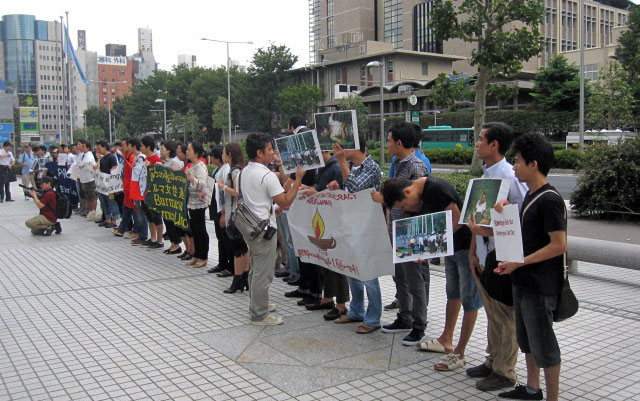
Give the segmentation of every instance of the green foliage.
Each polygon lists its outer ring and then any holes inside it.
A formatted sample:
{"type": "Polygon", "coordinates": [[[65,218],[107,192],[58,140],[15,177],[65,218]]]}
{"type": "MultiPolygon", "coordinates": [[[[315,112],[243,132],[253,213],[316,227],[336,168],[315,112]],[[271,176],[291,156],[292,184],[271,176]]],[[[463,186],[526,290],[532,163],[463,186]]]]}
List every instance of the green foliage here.
{"type": "MultiPolygon", "coordinates": [[[[219,130],[223,132],[229,131],[228,126],[229,122],[228,113],[228,102],[226,98],[219,96],[213,106],[212,123],[212,127],[219,130]]],[[[227,139],[229,133],[227,132],[227,139]]]]}
{"type": "Polygon", "coordinates": [[[487,89],[487,99],[495,100],[499,102],[498,106],[500,110],[502,108],[502,104],[510,101],[517,96],[519,91],[519,87],[510,85],[502,84],[490,84],[487,89]]]}
{"type": "Polygon", "coordinates": [[[432,164],[442,164],[465,165],[471,164],[474,152],[474,148],[462,148],[458,149],[428,149],[423,151],[430,160],[432,164]]]}
{"type": "Polygon", "coordinates": [[[107,108],[95,106],[90,106],[84,111],[85,121],[85,126],[90,127],[100,127],[103,133],[108,133],[109,127],[109,112],[107,108]]]}
{"type": "Polygon", "coordinates": [[[445,180],[452,184],[461,198],[465,199],[466,192],[468,184],[471,179],[477,178],[481,175],[476,174],[466,173],[433,173],[432,176],[445,180]]]}
{"type": "Polygon", "coordinates": [[[537,104],[541,106],[544,111],[574,111],[579,109],[580,83],[579,69],[573,64],[569,64],[566,58],[562,55],[556,55],[550,61],[548,67],[540,69],[536,74],[534,80],[534,87],[531,95],[537,104]]]}
{"type": "Polygon", "coordinates": [[[322,90],[314,86],[302,83],[299,85],[286,87],[278,94],[277,104],[281,114],[286,118],[290,117],[297,114],[310,118],[313,113],[317,108],[317,103],[325,98],[322,90]]]}
{"type": "Polygon", "coordinates": [[[436,79],[428,97],[435,105],[439,109],[452,109],[457,102],[461,102],[471,97],[471,91],[469,90],[468,83],[463,79],[450,79],[448,74],[440,73],[436,79]]]}
{"type": "Polygon", "coordinates": [[[575,170],[579,168],[583,159],[585,155],[578,150],[570,149],[564,149],[560,150],[554,150],[554,160],[553,167],[561,169],[571,169],[575,170]]]}
{"type": "MultiPolygon", "coordinates": [[[[337,110],[355,110],[358,122],[358,130],[366,135],[369,125],[368,110],[361,98],[362,97],[350,94],[349,96],[339,99],[337,103],[337,110]]],[[[377,120],[379,125],[379,118],[378,120],[377,120]]]]}
{"type": "Polygon", "coordinates": [[[108,134],[105,130],[104,132],[102,126],[90,126],[82,128],[74,129],[74,139],[85,139],[91,143],[95,143],[98,140],[108,140],[108,134]]]}
{"type": "Polygon", "coordinates": [[[588,99],[587,108],[587,119],[594,129],[613,129],[625,127],[633,125],[634,118],[633,111],[633,106],[634,100],[632,87],[629,83],[629,77],[627,72],[623,70],[617,62],[611,62],[609,66],[608,70],[602,73],[599,80],[593,84],[593,92],[588,99]]]}
{"type": "Polygon", "coordinates": [[[571,202],[579,215],[597,215],[605,213],[605,217],[613,215],[605,212],[636,213],[640,213],[640,138],[634,138],[612,146],[602,146],[594,147],[591,152],[586,153],[582,166],[583,176],[579,179],[577,187],[571,196],[571,202]]]}

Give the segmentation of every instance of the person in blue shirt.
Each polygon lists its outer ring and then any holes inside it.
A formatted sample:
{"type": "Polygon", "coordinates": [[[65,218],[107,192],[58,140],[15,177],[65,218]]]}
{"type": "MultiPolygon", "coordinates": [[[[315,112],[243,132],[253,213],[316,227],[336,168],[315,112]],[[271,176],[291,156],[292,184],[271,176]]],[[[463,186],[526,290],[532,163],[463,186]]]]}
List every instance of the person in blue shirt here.
{"type": "MultiPolygon", "coordinates": [[[[415,140],[413,148],[415,148],[415,153],[418,158],[424,162],[427,167],[428,173],[430,175],[432,171],[431,163],[428,157],[422,153],[420,148],[421,136],[421,127],[416,124],[412,124],[415,131],[415,140]]],[[[396,157],[394,156],[391,161],[391,164],[388,177],[392,179],[395,175],[395,169],[396,157]]]]}
{"type": "MultiPolygon", "coordinates": [[[[30,144],[25,145],[25,150],[20,156],[18,161],[22,167],[21,176],[22,185],[27,187],[36,188],[35,177],[32,170],[31,170],[36,158],[33,152],[30,144]]],[[[30,200],[30,199],[25,190],[25,200],[30,200]]]]}

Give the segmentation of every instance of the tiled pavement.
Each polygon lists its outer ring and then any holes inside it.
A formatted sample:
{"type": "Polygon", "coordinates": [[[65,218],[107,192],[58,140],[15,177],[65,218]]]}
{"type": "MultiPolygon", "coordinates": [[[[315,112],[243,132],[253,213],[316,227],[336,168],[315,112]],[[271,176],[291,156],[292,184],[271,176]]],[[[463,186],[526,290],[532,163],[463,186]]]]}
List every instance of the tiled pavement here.
{"type": "MultiPolygon", "coordinates": [[[[22,222],[37,212],[34,205],[19,198],[15,203],[0,204],[0,400],[136,400],[140,399],[329,400],[433,400],[494,399],[495,393],[480,393],[462,371],[441,374],[432,368],[441,357],[399,345],[399,337],[378,332],[369,336],[355,335],[353,326],[323,322],[320,313],[309,313],[281,294],[291,288],[276,279],[270,293],[286,323],[282,327],[258,328],[248,325],[248,294],[223,295],[222,291],[231,282],[185,266],[175,258],[137,247],[78,217],[63,221],[63,234],[46,238],[32,236],[22,222]]],[[[581,302],[579,315],[555,327],[563,354],[561,390],[563,400],[631,400],[640,399],[640,272],[582,263],[579,275],[572,277],[572,286],[581,302]]],[[[438,336],[444,317],[444,275],[440,266],[432,266],[428,336],[438,336]]],[[[480,362],[484,355],[486,319],[482,311],[466,353],[471,366],[480,362]]],[[[384,303],[390,301],[395,289],[387,276],[381,280],[384,303]]],[[[524,363],[520,359],[517,373],[524,379],[524,363]]],[[[395,315],[385,311],[383,321],[391,321],[395,315]]],[[[210,261],[216,260],[214,245],[210,252],[210,261]]]]}

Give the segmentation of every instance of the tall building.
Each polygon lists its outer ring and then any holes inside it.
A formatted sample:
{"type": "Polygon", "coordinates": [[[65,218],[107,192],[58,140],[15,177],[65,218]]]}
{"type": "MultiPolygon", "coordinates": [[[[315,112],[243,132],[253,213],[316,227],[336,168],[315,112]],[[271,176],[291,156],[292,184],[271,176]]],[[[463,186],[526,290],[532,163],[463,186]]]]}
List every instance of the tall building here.
{"type": "Polygon", "coordinates": [[[134,68],[136,69],[136,62],[126,57],[97,56],[98,94],[98,103],[100,107],[112,108],[113,98],[120,98],[131,93],[131,87],[135,84],[134,68]]]}
{"type": "Polygon", "coordinates": [[[72,68],[71,77],[72,98],[73,110],[73,123],[74,127],[81,128],[85,127],[84,113],[90,106],[99,106],[97,53],[90,51],[77,50],[76,55],[88,81],[88,85],[83,83],[76,67],[72,68]]]}
{"type": "Polygon", "coordinates": [[[147,51],[153,52],[152,30],[148,28],[138,28],[138,52],[141,53],[147,51]]]}
{"type": "Polygon", "coordinates": [[[79,30],[77,31],[78,39],[78,51],[85,51],[87,50],[86,41],[86,31],[84,30],[79,30]]]}
{"type": "Polygon", "coordinates": [[[127,56],[126,45],[116,44],[106,44],[105,47],[106,56],[119,57],[125,57],[127,56]]]}
{"type": "Polygon", "coordinates": [[[181,54],[179,55],[178,56],[178,65],[184,65],[188,67],[186,68],[192,69],[196,67],[197,66],[196,61],[196,57],[195,55],[185,54],[181,54]]]}

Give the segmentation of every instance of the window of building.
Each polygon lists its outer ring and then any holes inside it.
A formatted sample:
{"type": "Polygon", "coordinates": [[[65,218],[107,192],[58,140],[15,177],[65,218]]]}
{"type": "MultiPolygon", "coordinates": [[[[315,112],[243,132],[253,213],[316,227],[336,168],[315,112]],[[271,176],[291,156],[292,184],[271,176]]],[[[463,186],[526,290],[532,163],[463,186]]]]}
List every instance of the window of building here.
{"type": "Polygon", "coordinates": [[[327,48],[333,48],[335,45],[334,32],[335,34],[334,21],[334,17],[328,17],[327,20],[327,36],[328,34],[327,41],[327,48]]]}
{"type": "Polygon", "coordinates": [[[107,92],[107,88],[105,87],[103,87],[103,93],[106,93],[107,92]]]}
{"type": "Polygon", "coordinates": [[[119,75],[125,75],[125,70],[121,69],[120,71],[119,69],[119,75]]]}
{"type": "Polygon", "coordinates": [[[597,63],[595,64],[585,64],[584,67],[584,73],[585,79],[588,79],[592,81],[597,81],[599,78],[599,64],[597,63]]]}
{"type": "Polygon", "coordinates": [[[364,56],[366,53],[366,46],[364,45],[359,45],[359,56],[364,56]]]}
{"type": "Polygon", "coordinates": [[[423,76],[427,76],[428,74],[428,62],[422,62],[422,74],[423,76]]]}
{"type": "Polygon", "coordinates": [[[577,15],[578,4],[574,1],[568,0],[562,0],[561,27],[561,37],[562,41],[561,46],[561,51],[568,51],[577,49],[578,28],[577,15]]]}
{"type": "Polygon", "coordinates": [[[327,15],[329,16],[333,16],[334,14],[334,0],[327,0],[327,15]]]}
{"type": "Polygon", "coordinates": [[[392,83],[394,80],[394,61],[392,60],[387,60],[386,63],[387,71],[387,75],[386,79],[387,83],[392,83]]]}
{"type": "Polygon", "coordinates": [[[105,73],[105,68],[101,68],[101,72],[105,73]]]}
{"type": "Polygon", "coordinates": [[[614,26],[614,12],[609,10],[601,9],[600,22],[600,42],[601,46],[606,46],[612,44],[612,30],[614,26]]]}
{"type": "Polygon", "coordinates": [[[413,16],[413,50],[416,51],[436,53],[443,54],[443,45],[442,41],[437,41],[430,26],[429,21],[433,6],[436,3],[440,0],[431,0],[419,4],[414,7],[413,16]]]}
{"type": "Polygon", "coordinates": [[[402,12],[403,4],[403,0],[384,0],[384,42],[392,43],[394,48],[402,48],[403,35],[402,20],[403,16],[402,12]]]}
{"type": "Polygon", "coordinates": [[[342,83],[342,68],[336,68],[335,71],[335,83],[338,84],[342,83]]]}
{"type": "Polygon", "coordinates": [[[596,17],[597,8],[593,6],[585,5],[585,19],[584,17],[586,34],[585,39],[585,48],[591,48],[596,47],[596,17]]]}

